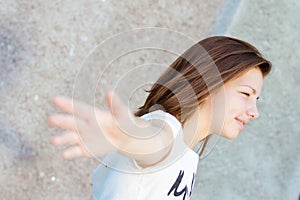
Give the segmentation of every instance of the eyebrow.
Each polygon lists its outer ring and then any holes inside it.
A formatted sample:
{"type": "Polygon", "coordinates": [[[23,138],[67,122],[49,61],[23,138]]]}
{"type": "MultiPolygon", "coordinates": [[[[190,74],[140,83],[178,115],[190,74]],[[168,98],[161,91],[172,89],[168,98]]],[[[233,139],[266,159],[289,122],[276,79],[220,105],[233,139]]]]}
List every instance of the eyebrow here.
{"type": "Polygon", "coordinates": [[[248,85],[241,85],[244,86],[248,87],[252,89],[254,96],[256,94],[256,90],[252,87],[248,85]]]}

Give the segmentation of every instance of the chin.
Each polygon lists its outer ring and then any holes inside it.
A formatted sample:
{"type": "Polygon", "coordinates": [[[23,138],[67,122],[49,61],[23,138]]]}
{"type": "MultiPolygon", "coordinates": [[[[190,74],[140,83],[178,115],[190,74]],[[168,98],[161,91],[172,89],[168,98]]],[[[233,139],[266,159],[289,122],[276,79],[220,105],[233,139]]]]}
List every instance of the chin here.
{"type": "Polygon", "coordinates": [[[240,132],[234,131],[227,131],[229,132],[225,131],[223,132],[222,132],[221,136],[224,138],[231,140],[232,140],[238,137],[239,133],[240,132]]]}

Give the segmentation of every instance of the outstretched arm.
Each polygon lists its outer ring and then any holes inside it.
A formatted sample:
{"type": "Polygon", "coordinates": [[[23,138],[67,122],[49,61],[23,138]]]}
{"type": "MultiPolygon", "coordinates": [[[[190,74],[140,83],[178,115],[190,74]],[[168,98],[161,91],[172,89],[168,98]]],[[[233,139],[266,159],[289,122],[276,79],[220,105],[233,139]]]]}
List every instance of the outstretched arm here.
{"type": "Polygon", "coordinates": [[[66,114],[57,114],[51,115],[48,119],[49,124],[65,130],[62,134],[53,137],[52,143],[57,146],[65,145],[69,147],[62,151],[62,157],[65,159],[73,159],[79,157],[102,157],[112,151],[116,150],[134,159],[142,166],[151,166],[163,160],[171,150],[173,143],[173,135],[170,127],[164,121],[158,120],[153,120],[150,122],[134,116],[129,111],[128,107],[124,105],[120,99],[116,94],[109,92],[106,96],[106,102],[109,108],[108,111],[98,109],[79,101],[73,100],[67,97],[55,97],[53,101],[54,106],[66,114]]]}

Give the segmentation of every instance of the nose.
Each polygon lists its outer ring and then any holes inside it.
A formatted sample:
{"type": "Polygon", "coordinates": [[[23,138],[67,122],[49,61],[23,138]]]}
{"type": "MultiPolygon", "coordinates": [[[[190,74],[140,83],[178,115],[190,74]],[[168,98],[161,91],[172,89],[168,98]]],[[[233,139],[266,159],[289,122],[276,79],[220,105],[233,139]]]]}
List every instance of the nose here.
{"type": "Polygon", "coordinates": [[[251,117],[253,119],[260,117],[259,116],[259,112],[257,107],[256,102],[251,106],[249,106],[249,108],[247,110],[247,115],[251,117]]]}

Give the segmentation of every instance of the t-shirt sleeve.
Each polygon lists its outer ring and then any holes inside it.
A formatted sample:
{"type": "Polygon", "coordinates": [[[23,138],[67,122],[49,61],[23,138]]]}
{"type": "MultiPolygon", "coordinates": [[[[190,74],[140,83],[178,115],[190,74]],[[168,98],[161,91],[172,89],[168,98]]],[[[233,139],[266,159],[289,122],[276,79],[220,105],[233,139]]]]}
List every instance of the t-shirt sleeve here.
{"type": "Polygon", "coordinates": [[[161,110],[157,110],[150,113],[146,114],[140,117],[143,119],[148,121],[153,119],[157,119],[161,120],[165,122],[171,127],[173,135],[174,140],[182,130],[182,127],[179,121],[172,115],[168,113],[161,110]]]}
{"type": "MultiPolygon", "coordinates": [[[[146,170],[150,170],[162,166],[160,165],[165,165],[166,163],[174,160],[174,154],[179,154],[174,151],[176,145],[177,151],[182,152],[183,152],[185,147],[181,146],[184,145],[183,139],[182,128],[181,123],[172,115],[168,113],[161,110],[157,110],[150,113],[141,116],[142,119],[147,120],[158,119],[163,121],[169,125],[172,131],[174,140],[172,149],[168,156],[164,160],[164,161],[158,163],[152,166],[145,168],[144,169],[146,170]]],[[[134,165],[139,169],[143,169],[144,168],[141,167],[133,160],[134,165]]]]}

